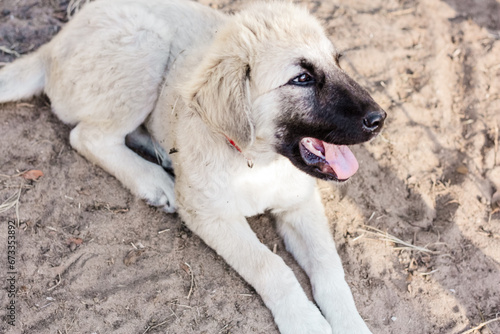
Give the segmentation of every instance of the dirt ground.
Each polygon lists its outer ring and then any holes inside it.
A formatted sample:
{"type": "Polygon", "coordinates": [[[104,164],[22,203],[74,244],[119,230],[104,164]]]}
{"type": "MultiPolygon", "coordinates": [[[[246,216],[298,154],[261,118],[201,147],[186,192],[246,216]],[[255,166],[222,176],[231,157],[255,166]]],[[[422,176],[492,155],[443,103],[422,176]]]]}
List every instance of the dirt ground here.
{"type": "MultiPolygon", "coordinates": [[[[360,161],[360,172],[345,186],[320,183],[332,229],[357,306],[374,333],[461,333],[500,316],[500,213],[493,194],[500,189],[499,127],[500,123],[500,3],[496,0],[340,0],[332,1],[303,1],[324,24],[335,45],[345,53],[340,65],[372,93],[389,115],[383,135],[373,142],[352,149],[360,161]],[[386,241],[392,235],[400,241],[386,241]]],[[[17,297],[15,326],[8,325],[9,264],[7,254],[8,221],[17,219],[15,206],[0,214],[0,278],[4,287],[0,292],[0,333],[278,333],[273,318],[253,289],[182,223],[178,216],[165,214],[134,197],[112,177],[83,158],[70,148],[68,137],[70,129],[55,118],[45,97],[0,106],[0,203],[19,200],[15,263],[17,297]],[[14,175],[28,170],[41,170],[44,175],[36,182],[14,175]]],[[[5,0],[0,3],[0,62],[9,62],[48,41],[65,24],[69,0],[5,0]]],[[[272,217],[264,215],[249,220],[261,240],[289,263],[306,290],[310,290],[307,278],[289,255],[274,230],[272,217]]],[[[225,11],[238,10],[244,1],[204,1],[225,11]]],[[[500,333],[500,322],[492,321],[475,333],[500,333]]]]}

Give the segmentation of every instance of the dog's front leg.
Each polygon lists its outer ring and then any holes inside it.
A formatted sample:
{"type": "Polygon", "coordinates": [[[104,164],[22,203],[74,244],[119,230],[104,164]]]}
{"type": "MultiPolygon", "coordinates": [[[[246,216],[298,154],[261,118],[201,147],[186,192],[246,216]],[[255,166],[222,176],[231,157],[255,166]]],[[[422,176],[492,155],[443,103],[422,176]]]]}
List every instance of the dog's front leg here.
{"type": "Polygon", "coordinates": [[[71,144],[79,153],[98,165],[113,175],[134,193],[144,199],[151,205],[163,207],[163,210],[167,212],[175,212],[174,179],[161,167],[142,158],[125,146],[125,135],[120,133],[111,127],[99,124],[88,124],[81,122],[71,131],[70,140],[71,144]]]}
{"type": "Polygon", "coordinates": [[[314,304],[308,299],[293,273],[280,257],[275,254],[260,242],[249,226],[244,217],[232,216],[214,218],[208,214],[201,214],[199,210],[195,214],[193,209],[190,213],[181,206],[180,213],[189,228],[199,236],[234,268],[260,295],[267,306],[272,312],[281,334],[332,334],[331,327],[314,304]]]}
{"type": "Polygon", "coordinates": [[[288,210],[274,211],[278,221],[278,230],[284,239],[287,250],[291,252],[309,276],[313,290],[314,298],[326,318],[329,322],[334,333],[354,333],[358,334],[371,333],[357,311],[350,289],[345,280],[342,265],[336,249],[320,197],[319,192],[316,188],[314,194],[303,203],[288,210]]]}

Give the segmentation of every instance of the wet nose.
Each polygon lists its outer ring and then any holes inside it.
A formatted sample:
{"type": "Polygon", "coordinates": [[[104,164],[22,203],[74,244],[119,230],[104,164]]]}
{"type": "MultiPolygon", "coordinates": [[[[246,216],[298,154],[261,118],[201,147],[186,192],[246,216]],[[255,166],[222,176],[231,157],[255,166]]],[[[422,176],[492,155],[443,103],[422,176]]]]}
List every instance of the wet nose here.
{"type": "Polygon", "coordinates": [[[370,112],[363,120],[364,129],[370,132],[374,132],[380,129],[383,125],[384,121],[386,117],[386,113],[383,110],[377,111],[370,112]]]}

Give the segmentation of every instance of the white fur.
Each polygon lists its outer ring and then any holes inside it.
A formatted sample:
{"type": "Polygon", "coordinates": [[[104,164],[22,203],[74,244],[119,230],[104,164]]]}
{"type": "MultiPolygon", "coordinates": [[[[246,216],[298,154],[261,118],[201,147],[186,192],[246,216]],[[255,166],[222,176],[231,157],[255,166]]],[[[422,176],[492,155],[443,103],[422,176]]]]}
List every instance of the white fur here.
{"type": "MultiPolygon", "coordinates": [[[[39,92],[42,86],[51,100],[54,111],[62,121],[76,125],[71,134],[70,143],[77,151],[115,176],[135,194],[170,212],[177,208],[184,222],[252,285],[272,312],[282,334],[370,333],[357,311],[338,256],[314,179],[294,167],[289,160],[275,152],[275,122],[287,101],[280,100],[279,90],[302,69],[292,61],[302,56],[334,67],[334,49],[317,21],[304,10],[287,3],[275,2],[254,5],[234,16],[227,16],[192,2],[161,0],[107,0],[89,4],[49,43],[36,53],[7,66],[0,71],[0,102],[28,97],[39,92]],[[291,270],[282,259],[260,243],[244,218],[270,210],[277,218],[279,232],[291,252],[310,277],[317,307],[308,299],[291,270]],[[123,138],[144,122],[152,135],[165,151],[176,150],[170,157],[176,174],[174,195],[174,180],[159,166],[142,159],[125,146],[123,138]],[[229,144],[224,136],[231,137],[242,150],[242,154],[229,144]],[[29,64],[30,76],[21,67],[22,62],[29,64]],[[247,158],[254,162],[254,168],[247,168],[247,158]]],[[[301,94],[298,90],[283,88],[294,94],[301,94]]]]}

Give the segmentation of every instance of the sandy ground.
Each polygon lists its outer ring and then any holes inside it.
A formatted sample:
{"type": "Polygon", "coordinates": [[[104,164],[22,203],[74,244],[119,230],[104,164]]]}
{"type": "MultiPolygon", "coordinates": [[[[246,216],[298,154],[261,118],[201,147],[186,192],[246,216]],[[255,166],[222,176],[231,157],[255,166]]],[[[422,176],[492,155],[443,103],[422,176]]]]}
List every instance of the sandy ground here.
{"type": "MultiPolygon", "coordinates": [[[[342,0],[303,2],[323,21],[332,40],[345,53],[340,65],[372,93],[389,114],[385,133],[375,141],[355,148],[361,169],[348,185],[340,187],[321,182],[322,192],[334,235],[357,306],[374,333],[460,333],[500,316],[500,215],[491,196],[500,188],[500,153],[498,148],[500,117],[500,3],[495,0],[342,0]],[[372,227],[399,238],[400,242],[385,241],[372,227]],[[403,242],[427,249],[405,248],[403,242]]],[[[15,207],[0,214],[0,280],[5,288],[0,291],[0,333],[279,333],[260,297],[227,264],[186,228],[178,217],[160,212],[132,196],[115,179],[71,150],[68,140],[69,127],[56,120],[45,97],[24,102],[0,105],[0,198],[0,204],[20,191],[15,265],[17,294],[15,328],[7,323],[9,268],[7,254],[8,221],[16,218],[15,207]],[[30,181],[13,174],[32,169],[45,173],[38,181],[30,181]]],[[[0,61],[9,62],[48,41],[66,22],[66,0],[7,0],[0,3],[0,61]]],[[[250,219],[260,239],[288,262],[307,291],[311,290],[306,277],[284,248],[273,227],[273,219],[265,215],[250,219]]],[[[229,11],[241,8],[242,1],[211,1],[212,6],[229,11]]],[[[491,322],[476,333],[500,333],[500,322],[491,322]]]]}

